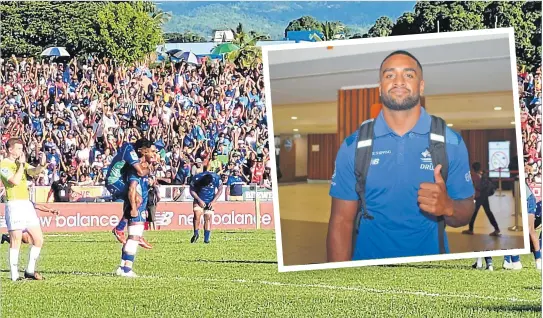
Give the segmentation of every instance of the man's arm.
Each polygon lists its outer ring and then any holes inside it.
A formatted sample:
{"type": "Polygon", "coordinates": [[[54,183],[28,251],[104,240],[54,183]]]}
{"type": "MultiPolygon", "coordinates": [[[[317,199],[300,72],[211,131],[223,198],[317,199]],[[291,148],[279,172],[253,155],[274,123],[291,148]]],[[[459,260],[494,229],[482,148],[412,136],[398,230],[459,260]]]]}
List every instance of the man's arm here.
{"type": "Polygon", "coordinates": [[[327,252],[327,261],[332,262],[351,261],[353,249],[352,243],[353,237],[354,223],[359,205],[358,201],[350,201],[332,198],[332,202],[331,213],[328,228],[328,233],[326,242],[327,252]]]}
{"type": "Polygon", "coordinates": [[[59,213],[59,211],[48,207],[43,205],[35,204],[35,209],[45,212],[51,213],[55,215],[58,215],[59,213]]]}
{"type": "MultiPolygon", "coordinates": [[[[452,227],[460,227],[468,224],[474,212],[474,206],[473,195],[465,199],[453,199],[448,192],[449,189],[441,175],[441,164],[434,169],[434,175],[435,183],[428,182],[422,183],[418,192],[418,202],[420,209],[430,214],[437,216],[444,216],[446,224],[452,227]]],[[[473,187],[470,179],[470,182],[465,184],[464,187],[469,187],[461,192],[473,194],[473,187]]]]}
{"type": "Polygon", "coordinates": [[[47,160],[46,157],[45,153],[42,153],[40,156],[40,162],[38,166],[36,167],[30,166],[32,165],[27,165],[27,174],[31,177],[37,176],[38,175],[42,172],[45,167],[46,161],[47,160]]]}
{"type": "Polygon", "coordinates": [[[218,187],[217,190],[218,190],[215,195],[211,203],[209,204],[212,204],[216,202],[219,198],[221,195],[223,191],[224,186],[223,188],[222,182],[221,182],[218,187]]]}
{"type": "Polygon", "coordinates": [[[143,165],[139,162],[133,165],[133,166],[138,175],[138,176],[143,177],[148,175],[150,171],[149,167],[143,165]]]}
{"type": "Polygon", "coordinates": [[[329,194],[332,198],[331,214],[328,227],[327,242],[327,258],[328,262],[333,262],[348,261],[352,260],[353,248],[353,235],[354,223],[359,205],[359,197],[355,188],[356,180],[354,162],[355,143],[356,139],[351,136],[341,146],[336,157],[335,167],[333,175],[329,194]]]}
{"type": "Polygon", "coordinates": [[[15,174],[8,178],[8,182],[13,185],[16,186],[20,184],[24,175],[25,167],[25,163],[23,163],[19,165],[15,174]]]}
{"type": "Polygon", "coordinates": [[[36,167],[34,167],[28,164],[27,173],[30,177],[34,177],[38,175],[42,172],[45,167],[46,166],[39,165],[36,167]]]}
{"type": "Polygon", "coordinates": [[[197,193],[191,188],[190,191],[191,196],[195,199],[196,199],[196,200],[202,208],[203,208],[205,204],[204,203],[199,197],[197,193]]]}
{"type": "Polygon", "coordinates": [[[460,200],[452,200],[452,211],[453,211],[451,216],[445,216],[445,223],[449,226],[456,228],[464,226],[469,223],[474,212],[475,205],[472,197],[460,200]]]}
{"type": "Polygon", "coordinates": [[[137,217],[138,215],[137,210],[138,210],[137,193],[137,188],[138,182],[136,181],[131,181],[129,185],[128,196],[131,207],[131,216],[133,217],[137,217]]]}

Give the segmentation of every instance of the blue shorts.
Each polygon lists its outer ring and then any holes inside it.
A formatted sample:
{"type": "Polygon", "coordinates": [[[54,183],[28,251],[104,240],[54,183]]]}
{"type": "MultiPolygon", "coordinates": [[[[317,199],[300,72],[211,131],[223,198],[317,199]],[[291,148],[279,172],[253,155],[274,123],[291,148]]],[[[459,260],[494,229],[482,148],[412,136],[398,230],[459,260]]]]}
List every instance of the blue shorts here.
{"type": "Polygon", "coordinates": [[[127,219],[129,223],[142,222],[146,222],[148,213],[146,207],[146,205],[142,204],[138,209],[138,216],[136,217],[132,217],[131,214],[131,210],[130,201],[126,200],[123,205],[123,212],[124,210],[123,217],[127,219]]]}
{"type": "Polygon", "coordinates": [[[123,199],[125,199],[128,194],[128,186],[122,179],[118,179],[118,180],[111,184],[106,183],[106,188],[111,195],[114,200],[123,199]]]}

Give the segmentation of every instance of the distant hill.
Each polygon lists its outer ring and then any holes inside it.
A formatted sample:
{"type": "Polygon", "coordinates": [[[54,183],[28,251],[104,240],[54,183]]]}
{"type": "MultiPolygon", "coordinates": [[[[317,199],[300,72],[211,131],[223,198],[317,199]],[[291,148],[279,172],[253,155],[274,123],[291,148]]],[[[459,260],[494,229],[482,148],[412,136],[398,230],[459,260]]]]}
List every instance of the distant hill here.
{"type": "Polygon", "coordinates": [[[158,7],[167,12],[171,12],[173,17],[164,27],[164,32],[182,32],[190,30],[207,38],[211,37],[213,29],[234,28],[241,22],[246,30],[254,30],[271,36],[275,41],[284,38],[284,30],[290,21],[305,15],[310,15],[321,21],[340,21],[349,27],[352,31],[362,33],[372,26],[376,19],[382,16],[388,16],[394,20],[406,11],[412,11],[416,2],[281,2],[234,2],[210,1],[208,2],[157,2],[158,7]]]}

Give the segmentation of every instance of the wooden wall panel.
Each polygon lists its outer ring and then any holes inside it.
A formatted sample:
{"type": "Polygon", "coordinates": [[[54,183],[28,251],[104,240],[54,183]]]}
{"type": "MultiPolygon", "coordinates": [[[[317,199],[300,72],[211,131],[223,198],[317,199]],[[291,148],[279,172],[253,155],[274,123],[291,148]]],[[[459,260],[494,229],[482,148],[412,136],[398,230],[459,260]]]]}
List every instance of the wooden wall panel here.
{"type": "MultiPolygon", "coordinates": [[[[380,104],[379,88],[367,88],[347,90],[338,90],[338,132],[337,136],[339,144],[356,130],[362,122],[372,117],[372,105],[380,104]]],[[[425,108],[425,97],[421,95],[421,105],[425,108]]]]}
{"type": "Polygon", "coordinates": [[[280,135],[281,140],[280,155],[280,166],[282,177],[278,182],[294,182],[296,178],[296,144],[292,135],[280,135]],[[289,151],[285,146],[287,137],[289,139],[290,139],[292,146],[289,151]]]}
{"type": "Polygon", "coordinates": [[[308,179],[317,180],[330,180],[333,174],[336,155],[339,148],[338,139],[336,134],[310,134],[308,137],[308,179]],[[319,145],[319,151],[312,151],[312,145],[319,145]]]}
{"type": "Polygon", "coordinates": [[[493,129],[491,130],[464,130],[460,132],[468,150],[470,166],[473,162],[480,162],[483,170],[487,171],[489,166],[488,161],[489,161],[488,154],[488,141],[510,141],[510,158],[517,156],[517,146],[515,129],[493,129]]]}
{"type": "Polygon", "coordinates": [[[338,95],[338,132],[337,136],[339,145],[347,137],[357,130],[360,124],[371,116],[371,105],[378,103],[380,103],[379,92],[378,88],[362,88],[364,89],[339,90],[338,95]]]}

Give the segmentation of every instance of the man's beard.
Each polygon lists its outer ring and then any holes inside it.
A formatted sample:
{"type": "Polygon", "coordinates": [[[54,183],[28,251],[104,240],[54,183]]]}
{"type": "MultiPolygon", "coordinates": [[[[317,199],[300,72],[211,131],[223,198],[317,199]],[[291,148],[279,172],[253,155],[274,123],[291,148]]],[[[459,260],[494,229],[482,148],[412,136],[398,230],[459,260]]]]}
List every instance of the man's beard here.
{"type": "Polygon", "coordinates": [[[406,96],[403,100],[399,101],[395,99],[389,94],[381,94],[381,101],[385,107],[391,110],[398,111],[402,111],[409,110],[415,107],[420,101],[420,94],[406,96]]]}

